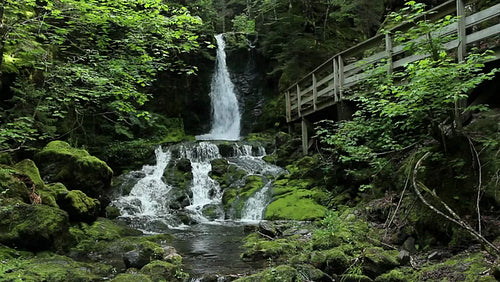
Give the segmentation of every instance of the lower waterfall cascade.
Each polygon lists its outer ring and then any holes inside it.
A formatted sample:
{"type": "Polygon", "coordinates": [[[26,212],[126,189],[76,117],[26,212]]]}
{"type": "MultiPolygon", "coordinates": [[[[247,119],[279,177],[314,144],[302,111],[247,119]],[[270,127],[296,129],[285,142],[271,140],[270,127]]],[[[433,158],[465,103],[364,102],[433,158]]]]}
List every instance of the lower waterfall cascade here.
{"type": "Polygon", "coordinates": [[[121,218],[140,229],[151,232],[157,232],[158,226],[178,227],[183,225],[182,217],[189,217],[192,222],[221,222],[225,220],[248,221],[257,221],[262,220],[265,209],[271,198],[271,190],[273,179],[285,170],[262,160],[266,153],[264,147],[245,144],[232,143],[228,153],[228,145],[224,143],[225,157],[222,156],[216,143],[204,142],[188,142],[164,148],[158,147],[155,152],[156,164],[143,166],[142,170],[131,172],[123,176],[123,183],[120,188],[123,194],[115,199],[111,204],[120,210],[121,218]],[[190,167],[188,174],[192,175],[188,188],[183,199],[184,204],[174,203],[181,187],[175,187],[166,180],[171,177],[168,167],[172,167],[181,161],[188,162],[190,167]],[[220,160],[239,172],[241,179],[232,179],[231,188],[222,189],[220,183],[211,177],[212,162],[216,160],[220,160]],[[246,182],[256,179],[262,181],[262,185],[254,191],[236,207],[224,208],[222,197],[231,189],[241,194],[246,182]],[[214,215],[209,217],[205,214],[208,208],[214,215]]]}

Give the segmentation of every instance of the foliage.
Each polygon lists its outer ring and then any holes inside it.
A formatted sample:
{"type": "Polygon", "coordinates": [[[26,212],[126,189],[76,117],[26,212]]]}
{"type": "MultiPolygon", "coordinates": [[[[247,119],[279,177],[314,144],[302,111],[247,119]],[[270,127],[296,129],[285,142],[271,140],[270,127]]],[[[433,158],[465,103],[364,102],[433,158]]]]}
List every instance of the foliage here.
{"type": "MultiPolygon", "coordinates": [[[[446,152],[445,134],[459,130],[454,120],[455,105],[461,100],[466,98],[468,93],[483,81],[491,79],[497,70],[485,73],[481,72],[489,53],[472,53],[462,62],[456,62],[452,56],[441,49],[442,39],[431,36],[455,20],[448,17],[443,20],[435,22],[420,20],[415,23],[413,28],[406,32],[396,34],[396,41],[401,42],[408,53],[428,55],[423,59],[410,63],[390,74],[386,74],[387,66],[374,66],[363,90],[348,98],[356,103],[359,109],[355,113],[352,120],[339,122],[335,124],[327,121],[319,126],[317,132],[322,142],[330,148],[342,163],[347,164],[365,163],[374,169],[375,173],[384,167],[387,162],[383,157],[389,153],[402,150],[430,139],[440,143],[446,152]],[[416,42],[408,39],[418,39],[416,42]]],[[[413,20],[423,13],[423,6],[410,0],[407,4],[412,13],[409,20],[413,20]]],[[[400,21],[407,20],[400,14],[392,14],[393,18],[400,21]]]]}
{"type": "Polygon", "coordinates": [[[3,62],[2,71],[18,73],[11,100],[0,111],[2,117],[0,143],[2,149],[11,148],[22,145],[26,142],[66,135],[72,138],[78,133],[85,135],[90,131],[97,132],[108,123],[116,134],[132,137],[127,130],[138,118],[148,118],[149,113],[140,109],[151,98],[150,87],[158,72],[168,71],[189,75],[195,72],[196,68],[185,64],[181,59],[184,54],[192,52],[199,48],[197,28],[201,23],[200,18],[191,16],[186,7],[171,8],[159,0],[108,1],[87,1],[63,0],[55,2],[23,1],[6,1],[2,8],[7,26],[2,32],[3,62]]]}

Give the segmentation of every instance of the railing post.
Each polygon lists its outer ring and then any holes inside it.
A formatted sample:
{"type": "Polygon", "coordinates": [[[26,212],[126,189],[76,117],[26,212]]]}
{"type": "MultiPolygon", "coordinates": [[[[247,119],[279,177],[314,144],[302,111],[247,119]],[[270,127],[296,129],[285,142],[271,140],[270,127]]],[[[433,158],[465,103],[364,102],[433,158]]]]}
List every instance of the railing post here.
{"type": "Polygon", "coordinates": [[[458,58],[458,62],[462,62],[464,60],[466,53],[466,47],[467,43],[466,41],[467,35],[466,37],[465,16],[465,10],[464,1],[462,0],[457,0],[456,3],[457,16],[458,18],[457,32],[459,43],[457,49],[458,47],[457,54],[458,58]]]}
{"type": "Polygon", "coordinates": [[[291,103],[290,92],[288,89],[285,94],[286,106],[286,116],[287,122],[290,122],[291,120],[291,103]]]}
{"type": "Polygon", "coordinates": [[[389,75],[392,74],[393,70],[392,50],[392,38],[390,34],[388,32],[385,36],[385,42],[387,61],[388,66],[387,70],[387,74],[389,75]]]}
{"type": "MultiPolygon", "coordinates": [[[[459,43],[457,49],[457,58],[459,63],[464,61],[466,54],[467,37],[466,33],[465,18],[465,8],[463,0],[457,0],[456,2],[457,18],[458,16],[457,32],[459,43]]],[[[462,110],[465,106],[466,100],[458,98],[455,101],[455,107],[454,111],[456,127],[459,129],[462,129],[462,123],[463,125],[462,116],[462,110]]]]}
{"type": "Polygon", "coordinates": [[[334,58],[333,60],[333,64],[334,82],[334,97],[335,101],[338,101],[339,99],[339,80],[338,67],[338,63],[337,58],[334,58]]]}
{"type": "Polygon", "coordinates": [[[317,104],[316,106],[317,100],[317,83],[316,76],[313,72],[312,76],[313,98],[313,108],[315,112],[317,109],[317,104]]]}
{"type": "Polygon", "coordinates": [[[343,57],[339,55],[338,58],[338,64],[339,82],[339,99],[342,100],[343,92],[343,86],[345,81],[344,70],[344,63],[342,58],[343,57]]]}
{"type": "Polygon", "coordinates": [[[297,103],[298,116],[300,117],[302,116],[301,111],[302,102],[301,99],[301,91],[299,86],[297,83],[296,87],[297,95],[297,101],[298,105],[297,103]]]}

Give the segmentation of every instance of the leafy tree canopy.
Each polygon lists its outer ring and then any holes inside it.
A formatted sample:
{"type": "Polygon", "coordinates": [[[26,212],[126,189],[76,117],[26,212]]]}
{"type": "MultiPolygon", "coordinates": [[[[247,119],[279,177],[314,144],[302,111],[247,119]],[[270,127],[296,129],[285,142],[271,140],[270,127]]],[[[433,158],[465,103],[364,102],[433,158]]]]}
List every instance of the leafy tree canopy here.
{"type": "Polygon", "coordinates": [[[42,1],[28,0],[2,0],[0,12],[1,27],[0,32],[1,70],[3,74],[14,73],[17,79],[9,100],[0,108],[1,122],[0,145],[1,149],[15,148],[29,141],[67,136],[79,131],[84,134],[103,123],[111,124],[117,133],[127,134],[126,127],[139,117],[147,118],[149,114],[140,107],[150,99],[149,88],[158,72],[169,71],[190,75],[196,71],[195,67],[186,65],[182,60],[183,54],[193,52],[200,48],[198,29],[202,22],[199,17],[192,16],[186,8],[166,5],[162,0],[132,0],[128,1],[100,0],[79,1],[75,0],[42,1]],[[93,120],[89,129],[88,120],[93,120]]]}

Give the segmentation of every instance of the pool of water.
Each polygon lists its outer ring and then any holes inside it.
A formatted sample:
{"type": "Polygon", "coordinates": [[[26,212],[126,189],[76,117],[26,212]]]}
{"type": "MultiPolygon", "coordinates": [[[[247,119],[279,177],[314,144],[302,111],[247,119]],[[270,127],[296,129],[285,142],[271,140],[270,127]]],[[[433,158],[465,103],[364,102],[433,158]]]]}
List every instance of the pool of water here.
{"type": "Polygon", "coordinates": [[[241,274],[247,274],[256,272],[263,267],[262,263],[246,262],[240,259],[240,255],[244,250],[243,246],[245,237],[249,232],[246,224],[235,222],[225,222],[219,223],[199,224],[187,227],[184,229],[175,229],[171,231],[175,238],[172,244],[183,258],[185,270],[194,277],[199,277],[210,274],[224,275],[241,274]]]}

